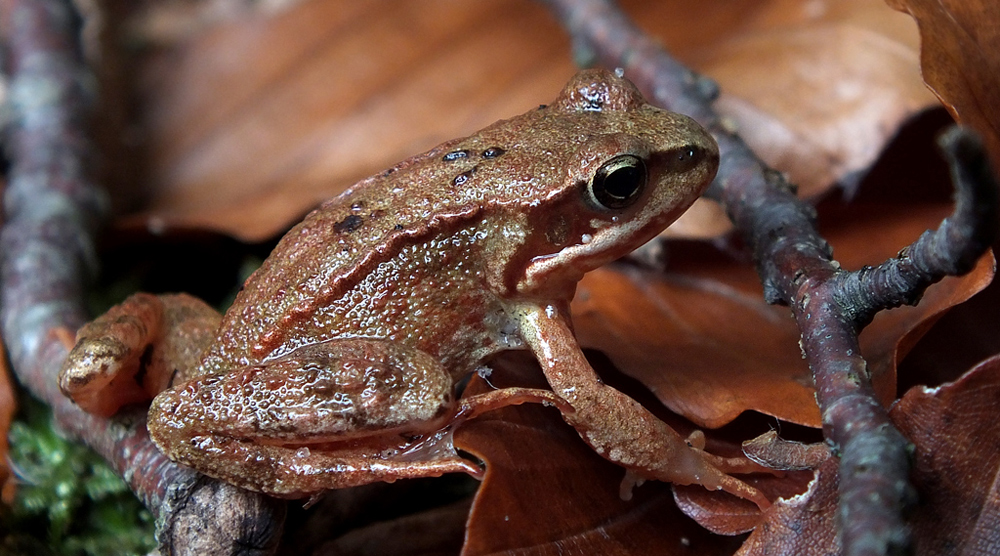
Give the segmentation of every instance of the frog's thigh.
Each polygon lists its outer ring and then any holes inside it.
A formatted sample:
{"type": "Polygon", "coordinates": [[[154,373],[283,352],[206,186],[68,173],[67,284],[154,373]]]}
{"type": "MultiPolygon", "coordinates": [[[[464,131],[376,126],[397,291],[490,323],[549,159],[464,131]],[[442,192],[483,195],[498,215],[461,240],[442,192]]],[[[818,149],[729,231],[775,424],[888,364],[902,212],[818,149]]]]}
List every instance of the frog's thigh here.
{"type": "Polygon", "coordinates": [[[442,366],[427,353],[384,340],[363,338],[341,338],[301,347],[280,358],[218,374],[199,377],[165,391],[155,399],[150,410],[151,427],[183,427],[192,434],[218,434],[238,438],[266,439],[270,442],[323,442],[371,435],[394,429],[423,430],[428,422],[440,419],[453,404],[452,380],[442,366]]]}
{"type": "Polygon", "coordinates": [[[60,388],[80,406],[91,413],[109,416],[125,405],[148,400],[164,389],[174,374],[188,372],[196,366],[204,349],[212,340],[221,317],[214,309],[196,298],[186,295],[154,295],[139,292],[78,330],[76,345],[70,353],[60,373],[60,388]]]}
{"type": "MultiPolygon", "coordinates": [[[[376,473],[389,473],[392,464],[365,455],[407,443],[401,434],[435,432],[454,414],[452,379],[442,366],[426,353],[384,340],[353,338],[331,340],[300,348],[278,359],[217,375],[199,377],[161,393],[151,404],[148,426],[153,439],[169,457],[212,475],[243,485],[247,476],[262,477],[284,473],[289,462],[322,467],[323,471],[303,468],[305,473],[337,474],[352,465],[376,473]],[[219,457],[242,469],[217,470],[219,457]],[[361,443],[368,447],[352,457],[344,456],[361,443]]],[[[467,464],[446,464],[447,470],[467,470],[467,464]]],[[[255,488],[275,493],[274,487],[261,483],[255,488]]],[[[345,487],[332,478],[324,488],[345,487]]]]}

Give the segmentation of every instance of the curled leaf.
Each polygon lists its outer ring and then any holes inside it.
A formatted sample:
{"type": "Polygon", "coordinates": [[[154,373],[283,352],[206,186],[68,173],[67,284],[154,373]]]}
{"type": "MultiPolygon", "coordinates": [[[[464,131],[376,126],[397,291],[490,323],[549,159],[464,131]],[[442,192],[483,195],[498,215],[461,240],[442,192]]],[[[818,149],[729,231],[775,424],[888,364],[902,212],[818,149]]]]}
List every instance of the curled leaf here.
{"type": "Polygon", "coordinates": [[[1000,90],[1000,35],[995,31],[1000,23],[1000,8],[994,0],[886,0],[895,9],[909,13],[917,22],[921,37],[921,66],[925,82],[959,122],[974,129],[983,136],[995,168],[1000,168],[1000,105],[997,101],[1000,90]]]}
{"type": "Polygon", "coordinates": [[[911,522],[920,552],[930,554],[988,555],[1000,552],[1000,453],[1000,421],[997,417],[997,409],[1000,405],[1000,355],[985,361],[954,382],[932,389],[916,387],[907,392],[892,409],[890,414],[899,429],[916,447],[913,482],[920,495],[920,502],[911,522]]]}
{"type": "Polygon", "coordinates": [[[743,443],[743,452],[751,459],[761,464],[774,469],[791,470],[800,470],[817,468],[830,457],[830,448],[824,443],[808,444],[781,439],[776,431],[773,430],[743,443]]]}

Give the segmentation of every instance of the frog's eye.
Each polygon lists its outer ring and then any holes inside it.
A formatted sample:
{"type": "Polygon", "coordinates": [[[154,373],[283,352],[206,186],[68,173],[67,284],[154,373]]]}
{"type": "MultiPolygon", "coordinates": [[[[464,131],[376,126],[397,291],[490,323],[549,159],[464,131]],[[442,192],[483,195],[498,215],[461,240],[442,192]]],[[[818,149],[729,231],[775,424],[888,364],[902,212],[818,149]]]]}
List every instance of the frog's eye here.
{"type": "Polygon", "coordinates": [[[647,178],[647,170],[644,161],[639,157],[632,155],[620,155],[605,162],[596,172],[589,188],[593,200],[600,206],[607,209],[621,209],[630,205],[639,198],[646,184],[647,178]]]}

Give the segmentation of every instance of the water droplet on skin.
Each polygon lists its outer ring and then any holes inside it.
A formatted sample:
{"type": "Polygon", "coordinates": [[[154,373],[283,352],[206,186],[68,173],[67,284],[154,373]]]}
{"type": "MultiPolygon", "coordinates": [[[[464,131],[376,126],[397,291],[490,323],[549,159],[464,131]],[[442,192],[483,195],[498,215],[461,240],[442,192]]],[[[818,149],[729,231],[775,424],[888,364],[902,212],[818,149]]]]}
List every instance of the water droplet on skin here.
{"type": "Polygon", "coordinates": [[[451,162],[462,159],[468,157],[469,152],[466,150],[456,150],[446,154],[442,157],[442,161],[447,162],[451,162]]]}

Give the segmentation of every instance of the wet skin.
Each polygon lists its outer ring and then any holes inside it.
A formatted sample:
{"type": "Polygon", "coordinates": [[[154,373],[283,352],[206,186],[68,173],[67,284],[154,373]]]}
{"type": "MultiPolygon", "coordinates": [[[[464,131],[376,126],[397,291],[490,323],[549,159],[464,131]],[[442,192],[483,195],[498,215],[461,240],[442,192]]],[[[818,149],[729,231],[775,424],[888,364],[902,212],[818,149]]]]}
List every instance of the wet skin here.
{"type": "Polygon", "coordinates": [[[577,73],[552,104],[494,124],[466,138],[450,141],[363,181],[311,213],[282,239],[271,255],[247,281],[231,308],[222,316],[192,296],[136,294],[81,330],[59,380],[63,391],[89,412],[112,416],[122,405],[153,399],[147,420],[151,437],[169,458],[242,487],[284,497],[308,496],[327,489],[457,471],[479,474],[479,467],[455,454],[430,457],[424,448],[460,419],[516,402],[551,402],[596,452],[640,477],[726,490],[764,507],[769,503],[758,491],[727,474],[760,470],[744,459],[724,459],[704,452],[703,435],[683,438],[629,397],[603,384],[585,359],[571,329],[568,305],[583,274],[630,252],[660,232],[687,208],[715,176],[719,157],[715,141],[691,119],[649,106],[630,82],[600,69],[577,73]],[[538,360],[553,391],[507,389],[456,401],[453,385],[502,350],[527,348],[538,360]]]}

